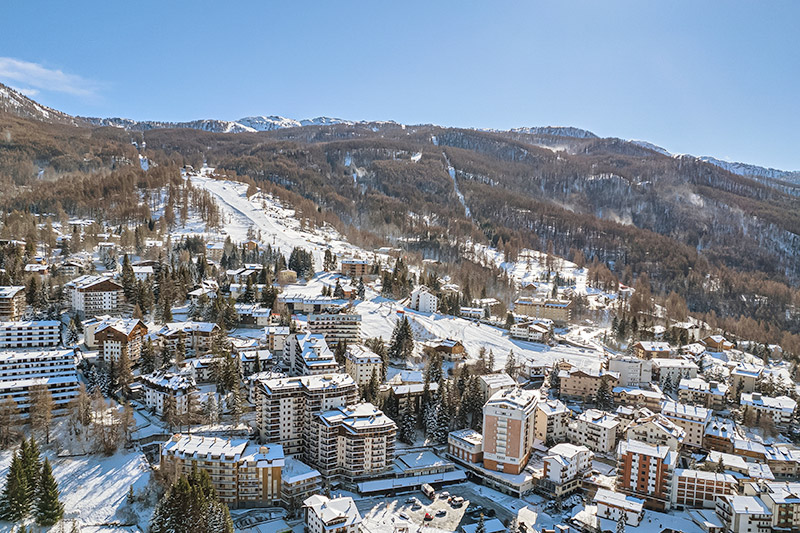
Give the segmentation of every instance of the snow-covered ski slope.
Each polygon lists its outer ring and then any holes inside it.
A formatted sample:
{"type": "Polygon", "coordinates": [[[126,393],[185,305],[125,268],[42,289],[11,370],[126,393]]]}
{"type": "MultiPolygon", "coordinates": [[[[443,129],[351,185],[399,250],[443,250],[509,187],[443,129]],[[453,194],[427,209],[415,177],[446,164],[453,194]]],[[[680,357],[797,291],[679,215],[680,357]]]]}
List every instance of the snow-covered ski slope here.
{"type": "Polygon", "coordinates": [[[222,232],[218,236],[222,239],[229,235],[234,242],[246,242],[249,228],[260,231],[262,242],[277,248],[288,257],[293,248],[300,246],[305,248],[313,253],[316,268],[321,267],[325,249],[329,249],[340,257],[357,256],[365,257],[365,251],[352,245],[343,239],[335,229],[329,227],[312,229],[301,228],[301,222],[296,219],[294,210],[283,206],[277,199],[260,194],[247,198],[247,184],[226,180],[219,180],[212,177],[213,169],[204,167],[199,174],[189,174],[193,186],[206,189],[213,195],[222,211],[224,220],[222,232]]]}

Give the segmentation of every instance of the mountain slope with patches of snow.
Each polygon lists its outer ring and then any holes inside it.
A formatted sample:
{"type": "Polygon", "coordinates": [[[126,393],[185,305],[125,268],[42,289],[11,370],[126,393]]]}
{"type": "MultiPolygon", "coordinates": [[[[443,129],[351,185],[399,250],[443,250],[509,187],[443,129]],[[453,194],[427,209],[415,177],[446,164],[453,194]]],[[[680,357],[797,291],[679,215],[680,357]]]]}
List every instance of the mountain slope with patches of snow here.
{"type": "Polygon", "coordinates": [[[720,160],[710,156],[700,156],[699,159],[724,169],[738,175],[781,180],[796,183],[800,183],[800,171],[788,171],[769,168],[738,162],[732,162],[720,160]]]}

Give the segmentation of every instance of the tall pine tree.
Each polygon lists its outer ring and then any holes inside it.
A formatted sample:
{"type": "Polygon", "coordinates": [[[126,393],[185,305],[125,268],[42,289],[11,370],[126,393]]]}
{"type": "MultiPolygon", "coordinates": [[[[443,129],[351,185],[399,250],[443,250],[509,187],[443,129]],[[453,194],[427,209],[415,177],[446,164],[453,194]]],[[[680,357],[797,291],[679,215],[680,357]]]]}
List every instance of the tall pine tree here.
{"type": "Polygon", "coordinates": [[[48,527],[57,523],[63,517],[64,511],[64,505],[59,499],[59,491],[57,483],[53,475],[51,466],[48,459],[45,459],[41,472],[39,485],[37,492],[37,498],[35,514],[37,525],[48,527]]]}
{"type": "Polygon", "coordinates": [[[12,522],[19,522],[27,516],[30,510],[31,502],[27,482],[27,478],[22,459],[20,453],[14,453],[9,471],[7,475],[5,487],[0,498],[0,518],[12,522]]]}

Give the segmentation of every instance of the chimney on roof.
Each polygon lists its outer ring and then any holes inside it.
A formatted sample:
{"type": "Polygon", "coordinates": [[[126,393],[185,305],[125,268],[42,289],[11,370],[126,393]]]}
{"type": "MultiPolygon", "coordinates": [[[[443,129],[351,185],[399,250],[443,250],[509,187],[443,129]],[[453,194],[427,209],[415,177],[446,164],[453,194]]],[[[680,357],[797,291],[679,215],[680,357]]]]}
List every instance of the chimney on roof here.
{"type": "MultiPolygon", "coordinates": [[[[181,435],[178,433],[177,433],[173,435],[172,440],[173,442],[177,442],[181,439],[181,435]]],[[[189,439],[191,439],[191,435],[190,434],[189,439]]]]}

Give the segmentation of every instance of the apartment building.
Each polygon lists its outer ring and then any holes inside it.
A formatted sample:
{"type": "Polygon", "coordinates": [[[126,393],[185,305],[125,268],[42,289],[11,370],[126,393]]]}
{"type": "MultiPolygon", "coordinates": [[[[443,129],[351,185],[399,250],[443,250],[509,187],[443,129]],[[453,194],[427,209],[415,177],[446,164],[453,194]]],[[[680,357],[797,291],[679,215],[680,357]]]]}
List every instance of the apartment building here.
{"type": "Polygon", "coordinates": [[[257,382],[255,387],[257,428],[261,442],[281,442],[287,454],[304,454],[306,432],[314,415],[331,410],[337,407],[356,403],[358,399],[358,386],[350,375],[342,373],[334,374],[265,379],[257,382]]]}
{"type": "Polygon", "coordinates": [[[61,343],[60,329],[61,325],[60,321],[50,320],[43,321],[14,321],[0,322],[0,350],[26,348],[37,348],[54,347],[61,343]]]}
{"type": "Polygon", "coordinates": [[[225,439],[192,435],[176,434],[162,446],[161,456],[162,468],[175,468],[177,472],[189,476],[194,468],[208,472],[211,483],[222,502],[233,508],[261,507],[275,505],[281,502],[282,470],[284,462],[284,454],[281,446],[277,444],[259,446],[251,443],[246,439],[225,439]]]}
{"type": "Polygon", "coordinates": [[[534,391],[516,388],[499,391],[488,400],[483,408],[483,463],[485,468],[517,475],[527,464],[533,447],[534,437],[534,415],[538,397],[534,391]]]}
{"type": "Polygon", "coordinates": [[[620,422],[613,414],[595,409],[588,409],[573,419],[568,425],[567,436],[571,442],[587,446],[591,450],[598,453],[606,453],[612,451],[616,445],[620,422]]]}
{"type": "Polygon", "coordinates": [[[699,378],[685,378],[680,380],[678,388],[678,397],[681,403],[687,404],[698,405],[714,410],[720,410],[724,409],[728,390],[728,385],[717,381],[712,381],[708,382],[703,379],[699,378]]]}
{"type": "Polygon", "coordinates": [[[141,376],[140,380],[144,393],[145,405],[152,411],[159,415],[163,415],[171,400],[175,407],[175,413],[179,415],[187,413],[189,408],[190,396],[196,393],[197,389],[195,379],[190,372],[158,371],[151,374],[141,376]]]}
{"type": "Polygon", "coordinates": [[[143,341],[148,332],[148,328],[140,319],[122,319],[111,322],[99,326],[95,333],[95,338],[100,346],[100,358],[107,363],[118,361],[123,351],[126,351],[130,361],[135,363],[140,358],[143,341]]]}
{"type": "Polygon", "coordinates": [[[514,303],[514,313],[522,315],[551,320],[558,326],[566,325],[571,319],[571,313],[573,305],[572,300],[550,299],[543,299],[531,297],[519,297],[514,303]]]}
{"type": "Polygon", "coordinates": [[[5,321],[17,321],[21,319],[24,313],[26,304],[25,290],[25,286],[0,286],[0,320],[5,321]]]}
{"type": "Polygon", "coordinates": [[[668,343],[659,341],[638,341],[633,347],[635,356],[641,359],[668,358],[671,353],[671,348],[668,343]]]}
{"type": "Polygon", "coordinates": [[[310,533],[359,533],[362,519],[353,499],[349,497],[341,497],[332,499],[320,494],[316,494],[305,500],[303,504],[305,511],[305,528],[310,533]]]}
{"type": "Polygon", "coordinates": [[[712,417],[706,426],[703,441],[703,448],[707,450],[723,452],[729,454],[734,452],[734,443],[737,436],[734,422],[728,418],[716,417],[712,417]]]}
{"type": "Polygon", "coordinates": [[[592,401],[595,397],[602,381],[605,379],[609,387],[609,391],[618,386],[619,376],[616,372],[611,372],[603,369],[597,370],[585,370],[574,367],[572,367],[567,370],[563,369],[559,371],[560,394],[562,398],[574,400],[592,401]]]}
{"type": "Polygon", "coordinates": [[[360,331],[362,318],[360,314],[344,313],[336,314],[309,314],[307,324],[310,333],[323,335],[329,346],[334,346],[340,342],[350,344],[359,343],[361,339],[360,331]]]}
{"type": "Polygon", "coordinates": [[[359,344],[347,345],[345,356],[345,370],[356,382],[360,387],[364,387],[368,385],[373,376],[375,376],[379,384],[382,380],[383,374],[383,362],[380,356],[365,346],[359,344]]]}
{"type": "Polygon", "coordinates": [[[625,438],[629,440],[635,440],[655,446],[666,446],[674,451],[678,451],[684,442],[686,434],[685,430],[673,422],[662,414],[652,414],[648,416],[639,418],[630,423],[625,430],[625,438]]]}
{"type": "Polygon", "coordinates": [[[333,352],[322,334],[301,333],[290,336],[285,345],[283,358],[288,365],[290,373],[297,376],[326,374],[339,372],[339,365],[336,361],[333,352]]]}
{"type": "Polygon", "coordinates": [[[678,458],[678,454],[666,446],[654,446],[634,440],[627,440],[620,442],[617,451],[618,463],[617,490],[621,492],[644,500],[644,508],[663,512],[671,508],[671,493],[674,471],[678,458]]]}
{"type": "Polygon", "coordinates": [[[291,334],[289,326],[268,326],[264,328],[264,339],[268,348],[273,354],[278,355],[282,354],[283,352],[286,341],[291,334]]]}
{"type": "Polygon", "coordinates": [[[195,354],[203,354],[209,352],[214,338],[219,333],[219,327],[216,323],[206,322],[187,321],[183,322],[166,323],[157,333],[158,338],[164,347],[171,351],[175,350],[179,342],[182,341],[187,352],[191,351],[195,354]]]}
{"type": "Polygon", "coordinates": [[[363,277],[369,273],[370,265],[367,260],[349,258],[340,260],[340,271],[343,276],[356,280],[363,277]]]}
{"type": "Polygon", "coordinates": [[[742,393],[740,403],[743,407],[753,409],[760,416],[771,416],[776,427],[786,427],[791,423],[795,410],[797,406],[797,402],[788,396],[773,397],[765,396],[760,393],[753,392],[751,393],[742,393]]]}
{"type": "Polygon", "coordinates": [[[391,470],[394,453],[397,427],[396,423],[371,403],[360,403],[336,408],[314,415],[311,420],[306,439],[307,447],[305,455],[309,463],[320,471],[326,480],[353,483],[366,478],[379,476],[391,470]]]}
{"type": "Polygon", "coordinates": [[[481,463],[483,456],[483,446],[482,448],[483,435],[472,429],[463,429],[448,433],[448,452],[451,456],[464,462],[473,463],[481,463]]]}
{"type": "Polygon", "coordinates": [[[537,402],[535,414],[534,429],[534,438],[546,444],[562,442],[566,439],[570,417],[572,413],[570,409],[562,402],[558,400],[541,400],[537,402]]]}
{"type": "Polygon", "coordinates": [[[310,297],[294,294],[280,294],[276,301],[276,311],[280,312],[281,310],[285,309],[291,314],[299,313],[304,315],[337,312],[350,305],[349,301],[345,299],[336,299],[332,297],[319,296],[317,297],[310,297]]]}
{"type": "Polygon", "coordinates": [[[674,475],[674,486],[672,490],[672,504],[676,509],[699,508],[715,509],[717,498],[738,494],[738,483],[736,478],[729,474],[689,469],[676,469],[674,475]]]}
{"type": "Polygon", "coordinates": [[[29,410],[32,391],[37,387],[45,386],[53,397],[55,413],[60,414],[78,393],[79,384],[74,349],[50,349],[52,350],[0,351],[0,398],[9,396],[23,415],[29,410]]]}
{"type": "Polygon", "coordinates": [[[592,469],[593,452],[585,446],[566,443],[559,443],[549,449],[543,460],[543,472],[539,487],[551,497],[556,498],[562,498],[580,489],[582,484],[583,474],[592,469]]]}
{"type": "Polygon", "coordinates": [[[655,382],[663,389],[669,381],[673,390],[677,388],[681,380],[687,378],[692,379],[697,377],[698,367],[694,362],[686,359],[652,359],[653,368],[652,377],[655,382]]]}
{"type": "Polygon", "coordinates": [[[419,286],[411,292],[409,307],[415,310],[425,313],[435,313],[438,309],[438,298],[425,286],[419,286]]]}
{"type": "Polygon", "coordinates": [[[84,275],[64,284],[64,293],[67,304],[73,311],[81,316],[91,316],[105,314],[117,314],[122,311],[125,301],[122,286],[108,276],[84,275]]]}
{"type": "Polygon", "coordinates": [[[685,434],[684,445],[695,448],[702,448],[705,435],[705,430],[712,416],[711,410],[698,406],[669,401],[662,404],[661,414],[685,430],[685,434]]]}
{"type": "MultiPolygon", "coordinates": [[[[528,320],[516,323],[510,327],[510,336],[515,339],[531,342],[536,342],[545,343],[549,342],[552,337],[552,329],[553,323],[551,320],[542,319],[538,320],[528,320]]],[[[478,308],[482,313],[484,308],[478,308]]],[[[464,309],[466,308],[462,308],[462,316],[464,309]]],[[[481,318],[484,316],[481,314],[481,318]]]]}
{"type": "Polygon", "coordinates": [[[518,384],[514,379],[504,372],[498,372],[500,373],[488,374],[479,376],[479,384],[485,402],[495,394],[502,390],[517,388],[518,384]]]}
{"type": "Polygon", "coordinates": [[[762,366],[750,363],[743,362],[739,362],[731,372],[732,387],[733,393],[751,393],[755,391],[757,380],[761,377],[763,370],[762,366]]]}
{"type": "Polygon", "coordinates": [[[623,356],[610,359],[608,363],[608,367],[609,371],[619,374],[619,386],[624,387],[632,387],[649,386],[652,380],[652,360],[635,357],[623,356]]]}
{"type": "Polygon", "coordinates": [[[723,336],[721,335],[711,335],[702,339],[700,343],[704,345],[708,351],[718,353],[733,349],[734,345],[723,336]]]}
{"type": "Polygon", "coordinates": [[[759,498],[752,496],[724,496],[717,499],[716,508],[716,513],[722,522],[727,532],[734,533],[770,533],[772,529],[772,513],[759,498]]]}
{"type": "Polygon", "coordinates": [[[304,463],[295,456],[286,456],[281,473],[281,506],[287,509],[298,509],[306,499],[315,494],[323,493],[323,478],[319,471],[304,463]]]}
{"type": "Polygon", "coordinates": [[[638,527],[644,516],[644,500],[603,488],[599,488],[597,492],[594,500],[597,507],[597,516],[618,523],[621,517],[624,517],[625,524],[634,528],[638,527]]]}
{"type": "Polygon", "coordinates": [[[611,391],[616,405],[621,405],[632,406],[638,408],[646,408],[654,412],[660,411],[660,407],[665,398],[664,394],[655,384],[651,384],[651,388],[614,387],[611,391]]]}
{"type": "Polygon", "coordinates": [[[757,496],[771,513],[772,519],[771,523],[773,531],[790,531],[794,533],[800,531],[800,483],[795,481],[790,482],[758,481],[745,484],[744,495],[757,496]]]}

